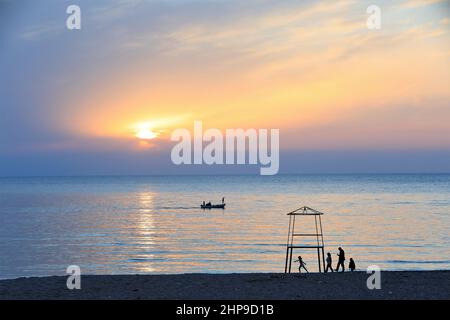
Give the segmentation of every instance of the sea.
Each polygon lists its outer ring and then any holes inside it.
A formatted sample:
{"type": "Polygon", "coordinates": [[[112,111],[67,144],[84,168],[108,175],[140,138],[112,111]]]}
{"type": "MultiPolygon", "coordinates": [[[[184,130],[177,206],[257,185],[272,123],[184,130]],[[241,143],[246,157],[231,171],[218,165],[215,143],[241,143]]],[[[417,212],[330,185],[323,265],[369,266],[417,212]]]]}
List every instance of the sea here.
{"type": "MultiPolygon", "coordinates": [[[[278,175],[274,176],[238,175],[57,177],[0,177],[0,279],[36,276],[66,275],[67,266],[78,265],[82,274],[139,274],[284,272],[289,221],[288,213],[300,207],[307,206],[323,213],[321,217],[325,253],[330,252],[333,259],[333,266],[337,264],[337,250],[339,246],[345,250],[347,267],[349,257],[354,259],[357,269],[364,271],[374,264],[384,270],[450,270],[450,174],[342,174],[338,175],[312,174],[308,175],[278,175]],[[225,209],[202,210],[199,205],[203,202],[221,203],[224,196],[226,205],[225,209]]],[[[318,271],[318,258],[316,249],[295,249],[294,257],[301,255],[310,272],[318,271]]],[[[296,233],[315,233],[315,221],[311,216],[299,216],[296,220],[296,233]]],[[[298,237],[296,245],[314,244],[315,238],[298,237]]]]}

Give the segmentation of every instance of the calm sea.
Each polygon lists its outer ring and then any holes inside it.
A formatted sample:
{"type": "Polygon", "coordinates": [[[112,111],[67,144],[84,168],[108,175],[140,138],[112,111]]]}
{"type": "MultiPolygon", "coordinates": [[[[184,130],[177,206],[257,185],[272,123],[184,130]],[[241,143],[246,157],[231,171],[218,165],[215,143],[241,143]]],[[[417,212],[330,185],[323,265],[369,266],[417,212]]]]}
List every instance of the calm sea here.
{"type": "MultiPolygon", "coordinates": [[[[283,272],[288,226],[287,212],[305,205],[324,212],[323,221],[325,248],[336,258],[337,247],[342,245],[348,257],[353,257],[359,270],[373,264],[389,270],[419,270],[450,269],[450,175],[281,175],[273,177],[249,176],[180,176],[9,178],[0,178],[0,278],[12,278],[25,276],[64,275],[68,265],[79,265],[84,274],[103,274],[271,272],[283,272]],[[201,211],[198,205],[203,201],[220,202],[224,195],[227,205],[225,210],[201,211]]],[[[314,251],[298,251],[312,271],[317,270],[317,257],[314,251]]],[[[297,220],[298,230],[314,231],[314,223],[305,218],[297,220]]]]}

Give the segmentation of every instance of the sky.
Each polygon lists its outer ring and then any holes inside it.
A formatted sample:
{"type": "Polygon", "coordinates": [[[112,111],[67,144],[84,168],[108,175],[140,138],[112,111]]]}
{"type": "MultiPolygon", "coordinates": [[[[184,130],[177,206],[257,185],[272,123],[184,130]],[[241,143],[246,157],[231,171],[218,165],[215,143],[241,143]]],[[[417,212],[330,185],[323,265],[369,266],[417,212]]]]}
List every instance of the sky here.
{"type": "Polygon", "coordinates": [[[177,128],[192,129],[194,120],[202,120],[204,128],[280,129],[280,173],[339,173],[450,172],[450,1],[426,0],[396,1],[379,1],[197,0],[40,0],[0,0],[0,176],[59,175],[253,173],[258,171],[256,166],[174,166],[170,159],[170,134],[177,128]],[[81,30],[68,30],[66,9],[71,3],[81,7],[81,30]],[[373,3],[381,8],[381,29],[367,29],[367,7],[373,3]]]}

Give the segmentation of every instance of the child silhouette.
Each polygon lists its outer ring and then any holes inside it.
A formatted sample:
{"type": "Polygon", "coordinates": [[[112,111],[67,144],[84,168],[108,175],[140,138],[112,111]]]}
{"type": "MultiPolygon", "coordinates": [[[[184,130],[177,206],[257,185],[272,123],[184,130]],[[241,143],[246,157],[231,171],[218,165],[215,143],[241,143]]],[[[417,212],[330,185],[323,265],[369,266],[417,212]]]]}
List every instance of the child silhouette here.
{"type": "Polygon", "coordinates": [[[350,258],[349,267],[350,270],[353,271],[356,269],[356,266],[354,261],[353,258],[350,258]]]}
{"type": "Polygon", "coordinates": [[[309,273],[306,267],[306,263],[303,261],[301,256],[298,256],[298,260],[293,261],[295,262],[299,262],[299,273],[301,273],[301,269],[303,268],[307,273],[309,273]]]}

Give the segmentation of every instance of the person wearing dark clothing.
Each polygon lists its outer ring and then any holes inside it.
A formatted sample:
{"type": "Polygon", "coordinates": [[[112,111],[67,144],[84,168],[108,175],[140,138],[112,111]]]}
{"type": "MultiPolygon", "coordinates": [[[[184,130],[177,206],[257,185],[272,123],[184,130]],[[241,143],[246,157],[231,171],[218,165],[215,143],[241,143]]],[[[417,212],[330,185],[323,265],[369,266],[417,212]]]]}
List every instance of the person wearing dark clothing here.
{"type": "Polygon", "coordinates": [[[328,251],[326,261],[327,265],[326,266],[325,273],[327,273],[330,268],[331,272],[335,272],[334,271],[332,267],[332,258],[330,253],[328,251]]]}
{"type": "Polygon", "coordinates": [[[345,270],[345,264],[344,266],[345,258],[345,254],[344,250],[340,247],[338,248],[339,252],[338,254],[337,254],[339,258],[338,259],[338,264],[336,268],[336,271],[339,271],[339,267],[342,266],[342,272],[346,271],[345,270]]]}
{"type": "Polygon", "coordinates": [[[353,272],[356,268],[355,262],[354,262],[353,258],[350,258],[349,267],[349,269],[353,272]]]}
{"type": "Polygon", "coordinates": [[[294,261],[295,262],[299,262],[299,273],[301,273],[301,269],[303,268],[307,273],[309,273],[307,269],[306,268],[306,263],[303,261],[301,256],[298,256],[298,260],[294,261]]]}

